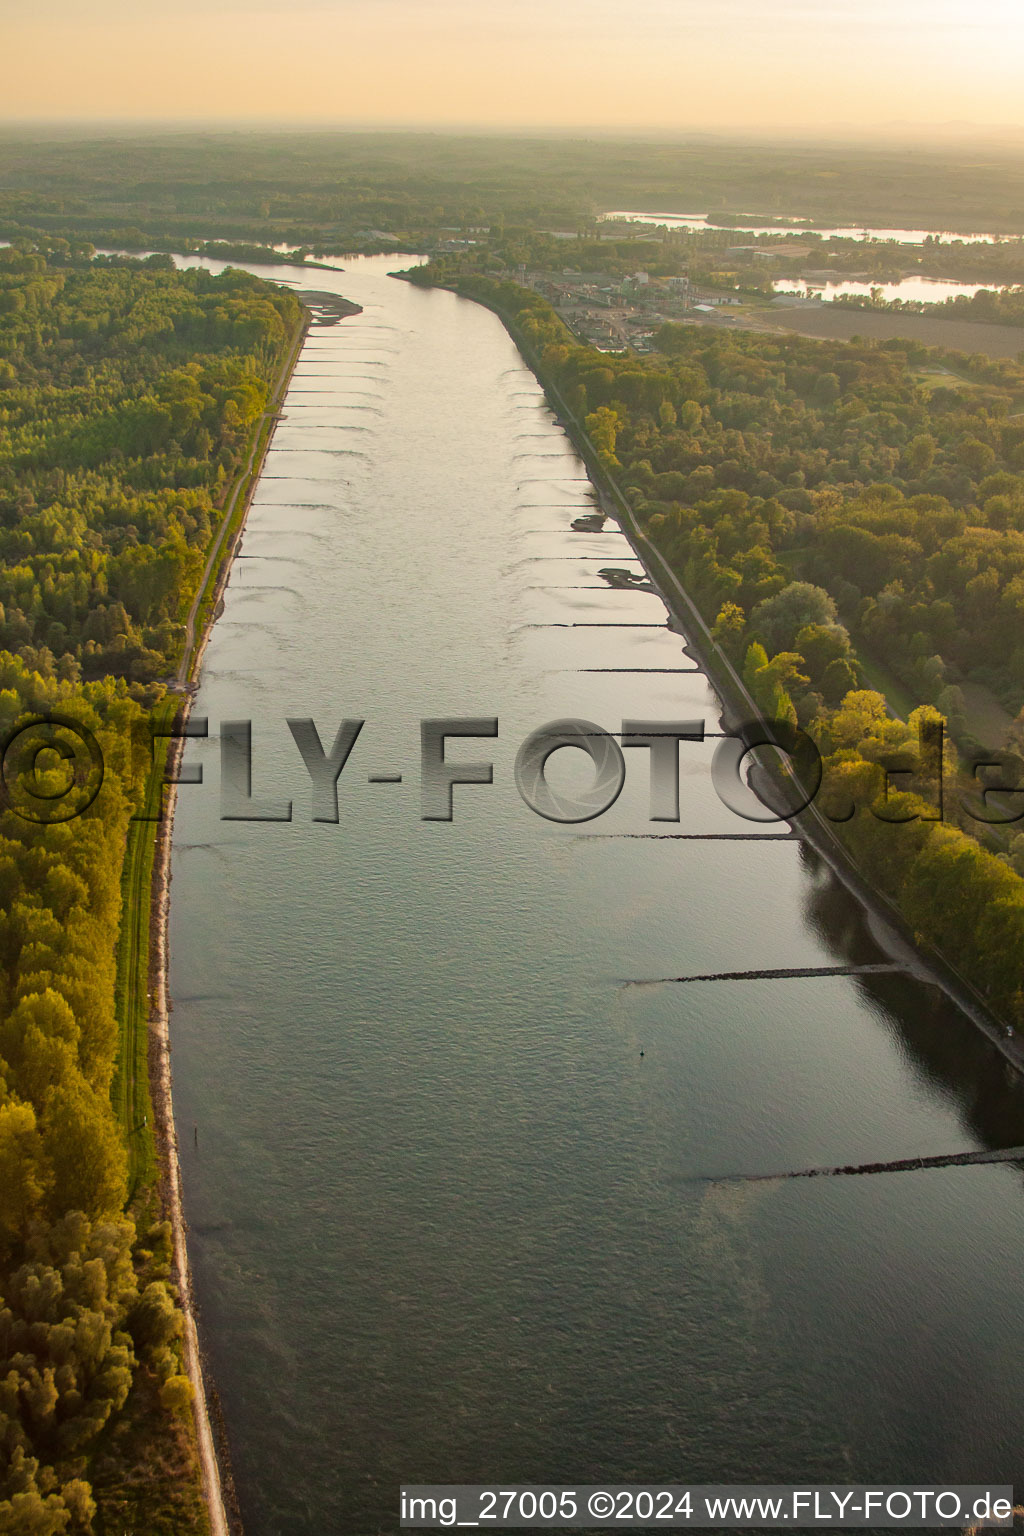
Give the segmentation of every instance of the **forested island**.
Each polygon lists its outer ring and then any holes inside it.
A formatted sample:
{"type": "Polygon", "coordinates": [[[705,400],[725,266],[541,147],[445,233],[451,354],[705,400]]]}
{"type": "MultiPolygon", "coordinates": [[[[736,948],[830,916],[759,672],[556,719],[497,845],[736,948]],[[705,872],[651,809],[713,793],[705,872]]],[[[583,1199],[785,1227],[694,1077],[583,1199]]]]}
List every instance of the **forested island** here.
{"type": "MultiPolygon", "coordinates": [[[[192,1389],[181,1364],[181,1318],[171,1264],[171,1232],[162,1204],[147,1082],[148,882],[121,881],[128,848],[143,872],[150,867],[155,823],[131,823],[163,774],[133,747],[178,708],[166,685],[181,660],[187,612],[225,505],[304,320],[300,300],[243,272],[174,271],[169,260],[88,259],[70,243],[58,240],[0,250],[0,730],[6,739],[36,716],[56,713],[92,732],[106,764],[102,787],[79,816],[51,822],[27,815],[8,791],[0,817],[0,1528],[33,1536],[99,1529],[169,1536],[209,1529],[195,1462],[192,1389]]],[[[65,767],[45,756],[35,770],[60,790],[65,767]]]]}
{"type": "Polygon", "coordinates": [[[451,256],[406,274],[416,283],[442,283],[497,310],[566,407],[647,534],[699,606],[718,645],[739,669],[764,718],[804,727],[817,741],[826,769],[820,804],[866,878],[898,908],[913,936],[945,958],[1008,1025],[1024,1025],[1024,837],[1018,832],[1024,751],[1024,365],[980,357],[947,356],[906,342],[857,345],[665,325],[649,358],[581,347],[544,299],[512,282],[459,272],[460,258],[451,256]],[[978,740],[967,713],[966,686],[981,692],[1008,729],[1003,741],[978,740]],[[941,758],[930,762],[920,742],[941,725],[947,740],[941,758]],[[961,370],[953,388],[928,371],[941,361],[961,370]],[[900,763],[905,777],[894,782],[885,769],[900,763]]]}

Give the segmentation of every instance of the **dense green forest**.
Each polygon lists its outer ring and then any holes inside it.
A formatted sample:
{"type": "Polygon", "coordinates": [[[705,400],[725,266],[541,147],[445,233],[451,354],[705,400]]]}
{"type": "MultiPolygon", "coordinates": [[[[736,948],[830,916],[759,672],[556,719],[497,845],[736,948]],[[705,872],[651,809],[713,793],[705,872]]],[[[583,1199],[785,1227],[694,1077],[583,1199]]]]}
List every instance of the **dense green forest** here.
{"type": "Polygon", "coordinates": [[[267,402],[271,381],[299,312],[299,300],[240,271],[174,273],[169,258],[153,258],[142,267],[110,258],[62,266],[37,251],[14,249],[0,253],[0,647],[18,652],[42,673],[72,680],[114,675],[142,684],[168,675],[178,663],[182,639],[183,595],[195,589],[222,496],[267,402]]]}
{"type": "Polygon", "coordinates": [[[40,715],[60,714],[92,732],[105,761],[102,785],[81,814],[62,822],[38,811],[45,795],[88,789],[88,759],[68,765],[46,750],[25,770],[34,793],[25,801],[13,743],[6,751],[0,839],[0,1530],[29,1536],[125,1529],[165,1536],[208,1529],[193,1462],[190,1385],[182,1373],[176,1293],[171,1282],[170,1232],[151,1190],[140,1191],[127,1211],[127,1137],[152,1134],[144,1124],[119,1126],[110,1098],[119,1052],[115,951],[122,918],[121,872],[130,818],[142,803],[149,763],[137,746],[182,649],[183,624],[228,487],[302,320],[299,300],[242,273],[172,272],[168,262],[87,261],[68,248],[48,254],[24,247],[0,253],[0,729],[4,740],[40,715]]]}
{"type": "Polygon", "coordinates": [[[743,228],[741,215],[811,219],[831,223],[1024,233],[1024,158],[1018,146],[920,148],[749,142],[709,136],[671,142],[606,138],[380,133],[185,134],[120,137],[6,132],[4,136],[0,192],[0,232],[35,230],[76,234],[100,244],[143,246],[154,237],[272,241],[343,251],[374,231],[416,238],[445,226],[505,223],[570,230],[608,209],[633,208],[712,213],[743,228]]]}
{"type": "Polygon", "coordinates": [[[902,342],[858,345],[666,324],[651,357],[603,353],[578,344],[543,298],[511,282],[458,273],[458,258],[408,274],[416,282],[444,281],[502,313],[585,431],[645,530],[699,606],[766,717],[805,726],[818,740],[827,767],[822,802],[867,876],[899,905],[913,931],[952,962],[1005,1018],[1024,1023],[1024,836],[1008,842],[1021,808],[1010,791],[1024,780],[1019,729],[1013,746],[972,739],[961,684],[981,687],[1019,718],[1024,698],[1024,364],[944,354],[902,342]],[[947,748],[945,820],[937,822],[917,744],[921,725],[944,720],[958,743],[965,773],[947,748]],[[978,758],[997,762],[1003,797],[982,806],[977,792],[962,805],[970,769],[978,758]],[[882,688],[910,699],[906,720],[893,716],[882,688]],[[887,785],[883,763],[910,763],[912,776],[887,785]],[[961,371],[940,385],[927,369],[951,362],[961,371]],[[1008,824],[987,847],[988,831],[978,817],[1008,824]]]}

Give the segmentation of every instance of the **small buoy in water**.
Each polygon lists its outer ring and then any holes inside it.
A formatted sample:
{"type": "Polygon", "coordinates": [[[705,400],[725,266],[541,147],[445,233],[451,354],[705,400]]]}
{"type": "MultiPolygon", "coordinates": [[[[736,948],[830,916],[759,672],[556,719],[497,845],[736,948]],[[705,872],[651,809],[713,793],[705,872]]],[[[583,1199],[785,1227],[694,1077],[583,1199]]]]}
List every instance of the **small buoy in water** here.
{"type": "Polygon", "coordinates": [[[641,1049],[639,1054],[641,1058],[643,1058],[645,1054],[645,1053],[643,1049],[641,1049]]]}

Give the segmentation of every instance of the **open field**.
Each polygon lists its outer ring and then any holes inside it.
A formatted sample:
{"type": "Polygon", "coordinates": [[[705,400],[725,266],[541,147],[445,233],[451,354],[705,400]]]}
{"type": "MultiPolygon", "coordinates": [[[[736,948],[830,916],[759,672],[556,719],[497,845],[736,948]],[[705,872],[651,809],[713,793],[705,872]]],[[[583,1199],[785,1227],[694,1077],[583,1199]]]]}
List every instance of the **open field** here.
{"type": "Polygon", "coordinates": [[[977,682],[965,681],[960,686],[964,699],[968,729],[974,737],[988,746],[1000,748],[1008,747],[1012,749],[1015,744],[1015,722],[1013,717],[1000,703],[989,688],[977,682]]]}
{"type": "Polygon", "coordinates": [[[926,345],[1001,358],[1017,358],[1024,350],[1024,328],[982,322],[940,319],[923,316],[849,309],[828,304],[803,307],[768,308],[751,311],[751,316],[761,323],[794,331],[807,336],[844,340],[857,336],[879,340],[906,338],[926,345]]]}

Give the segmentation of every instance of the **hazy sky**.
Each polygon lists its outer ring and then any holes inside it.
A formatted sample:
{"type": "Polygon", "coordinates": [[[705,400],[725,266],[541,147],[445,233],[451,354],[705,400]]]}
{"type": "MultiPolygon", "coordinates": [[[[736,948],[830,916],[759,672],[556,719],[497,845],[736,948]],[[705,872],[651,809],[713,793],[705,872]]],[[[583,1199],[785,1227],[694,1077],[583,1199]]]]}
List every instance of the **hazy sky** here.
{"type": "Polygon", "coordinates": [[[643,0],[264,0],[0,0],[0,45],[5,68],[0,117],[264,121],[375,124],[690,128],[920,125],[965,121],[996,127],[1024,127],[1024,0],[643,0]]]}

